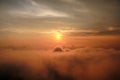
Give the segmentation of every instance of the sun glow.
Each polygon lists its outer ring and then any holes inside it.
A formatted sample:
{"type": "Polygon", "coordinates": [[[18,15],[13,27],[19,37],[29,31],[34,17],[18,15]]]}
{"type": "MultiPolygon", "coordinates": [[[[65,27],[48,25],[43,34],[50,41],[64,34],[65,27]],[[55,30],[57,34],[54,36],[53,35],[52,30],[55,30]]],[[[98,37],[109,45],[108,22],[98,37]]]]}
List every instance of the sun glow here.
{"type": "Polygon", "coordinates": [[[60,41],[62,38],[62,34],[60,32],[56,32],[58,33],[55,33],[55,36],[56,40],[60,41]]]}

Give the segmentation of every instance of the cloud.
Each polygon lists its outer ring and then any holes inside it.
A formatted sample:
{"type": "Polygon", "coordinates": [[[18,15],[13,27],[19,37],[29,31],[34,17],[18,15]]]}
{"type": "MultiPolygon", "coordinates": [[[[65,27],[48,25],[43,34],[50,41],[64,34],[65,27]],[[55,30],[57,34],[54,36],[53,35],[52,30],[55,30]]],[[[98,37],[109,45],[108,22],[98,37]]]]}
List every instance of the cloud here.
{"type": "Polygon", "coordinates": [[[85,36],[98,35],[120,35],[120,31],[119,27],[109,27],[106,29],[97,30],[93,29],[92,30],[88,29],[90,30],[82,29],[77,29],[67,30],[63,30],[63,33],[65,33],[65,35],[70,36],[85,36]]]}
{"type": "Polygon", "coordinates": [[[33,0],[25,0],[17,1],[19,0],[4,1],[2,0],[1,3],[1,4],[5,6],[5,7],[8,6],[8,10],[9,14],[14,15],[15,17],[15,15],[19,17],[19,16],[22,17],[66,17],[69,16],[65,13],[54,10],[53,10],[48,6],[43,4],[39,4],[37,3],[33,0]]]}
{"type": "Polygon", "coordinates": [[[120,35],[120,29],[114,29],[110,30],[106,30],[100,31],[97,33],[95,34],[98,35],[120,35]]]}
{"type": "Polygon", "coordinates": [[[17,6],[18,5],[14,5],[18,7],[16,9],[16,7],[9,10],[9,13],[15,16],[16,14],[16,16],[25,17],[38,17],[36,18],[43,17],[67,17],[68,15],[66,13],[57,11],[58,10],[54,10],[49,6],[43,4],[39,4],[37,3],[33,0],[24,0],[20,1],[14,1],[17,3],[22,3],[17,6]]]}
{"type": "Polygon", "coordinates": [[[120,78],[120,68],[119,70],[120,64],[120,51],[118,50],[111,49],[95,48],[80,48],[67,52],[56,53],[49,51],[25,51],[23,50],[2,52],[4,53],[0,54],[0,79],[15,79],[28,80],[26,79],[37,80],[41,79],[50,80],[67,80],[81,80],[79,79],[86,80],[115,80],[113,79],[119,80],[120,78]]]}

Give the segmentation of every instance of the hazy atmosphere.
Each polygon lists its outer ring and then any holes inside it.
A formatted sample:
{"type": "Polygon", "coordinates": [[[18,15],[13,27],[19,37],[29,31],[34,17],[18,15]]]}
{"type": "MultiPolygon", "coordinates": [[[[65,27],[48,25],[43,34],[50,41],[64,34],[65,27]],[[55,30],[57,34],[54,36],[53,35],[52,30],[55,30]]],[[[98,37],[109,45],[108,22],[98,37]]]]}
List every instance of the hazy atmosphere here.
{"type": "Polygon", "coordinates": [[[119,24],[120,18],[120,9],[119,0],[0,0],[0,80],[120,80],[120,22],[119,24]]]}

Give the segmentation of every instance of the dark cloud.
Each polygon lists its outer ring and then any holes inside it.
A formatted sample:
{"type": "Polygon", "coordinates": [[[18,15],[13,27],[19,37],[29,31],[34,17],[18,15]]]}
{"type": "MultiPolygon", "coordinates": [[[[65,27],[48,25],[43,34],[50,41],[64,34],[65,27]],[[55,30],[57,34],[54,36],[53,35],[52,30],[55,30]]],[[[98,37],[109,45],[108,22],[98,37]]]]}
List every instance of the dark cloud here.
{"type": "Polygon", "coordinates": [[[95,34],[98,35],[120,35],[120,30],[119,29],[117,30],[108,30],[100,31],[97,33],[95,34]]]}
{"type": "Polygon", "coordinates": [[[70,32],[69,31],[65,33],[65,35],[70,36],[82,36],[95,35],[95,36],[98,35],[114,35],[112,36],[118,35],[119,37],[120,33],[120,28],[118,27],[107,27],[109,28],[104,29],[106,28],[99,30],[95,30],[91,31],[89,30],[83,31],[85,30],[81,31],[74,30],[70,32]]]}

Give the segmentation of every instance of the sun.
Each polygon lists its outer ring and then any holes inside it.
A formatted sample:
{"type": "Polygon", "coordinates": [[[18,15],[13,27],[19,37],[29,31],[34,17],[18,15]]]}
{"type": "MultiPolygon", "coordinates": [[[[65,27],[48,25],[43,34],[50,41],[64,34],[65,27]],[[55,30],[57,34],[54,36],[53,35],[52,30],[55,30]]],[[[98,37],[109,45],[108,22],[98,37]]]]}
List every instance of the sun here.
{"type": "Polygon", "coordinates": [[[55,35],[56,40],[60,41],[62,38],[62,34],[60,32],[56,32],[55,35]]]}

